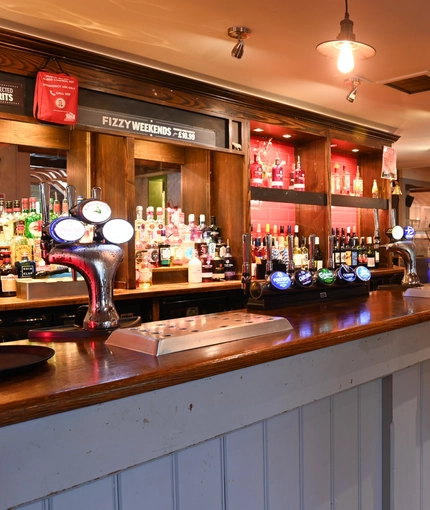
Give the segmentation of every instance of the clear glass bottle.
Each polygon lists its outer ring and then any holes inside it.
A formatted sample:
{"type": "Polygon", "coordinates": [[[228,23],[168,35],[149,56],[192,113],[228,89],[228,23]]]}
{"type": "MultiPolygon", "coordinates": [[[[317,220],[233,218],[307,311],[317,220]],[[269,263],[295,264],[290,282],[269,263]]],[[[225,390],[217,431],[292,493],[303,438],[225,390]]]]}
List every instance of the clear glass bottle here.
{"type": "Polygon", "coordinates": [[[202,263],[198,256],[197,250],[194,249],[192,257],[188,263],[188,283],[202,283],[202,263]]]}
{"type": "Polygon", "coordinates": [[[136,252],[136,288],[147,288],[152,285],[152,265],[148,257],[148,252],[145,250],[141,250],[136,252]]]}
{"type": "Polygon", "coordinates": [[[294,266],[296,269],[301,268],[302,264],[302,254],[301,249],[299,245],[299,238],[300,237],[296,236],[294,237],[293,258],[294,266]]]}
{"type": "Polygon", "coordinates": [[[372,198],[379,198],[379,191],[378,184],[376,179],[373,180],[372,189],[372,198]]]}
{"type": "Polygon", "coordinates": [[[135,238],[135,247],[136,251],[143,249],[145,238],[145,221],[143,218],[143,206],[136,206],[136,217],[134,222],[135,238]]]}
{"type": "Polygon", "coordinates": [[[354,196],[361,197],[363,196],[363,180],[361,176],[360,175],[360,169],[358,165],[357,168],[356,175],[353,181],[353,192],[354,196]]]}
{"type": "Polygon", "coordinates": [[[351,191],[351,178],[350,173],[345,165],[344,167],[343,165],[342,182],[342,189],[341,193],[344,195],[350,195],[351,191]]]}
{"type": "Polygon", "coordinates": [[[306,245],[306,237],[302,235],[302,242],[300,247],[301,253],[301,268],[304,269],[308,269],[309,265],[309,253],[308,249],[306,245]]]}

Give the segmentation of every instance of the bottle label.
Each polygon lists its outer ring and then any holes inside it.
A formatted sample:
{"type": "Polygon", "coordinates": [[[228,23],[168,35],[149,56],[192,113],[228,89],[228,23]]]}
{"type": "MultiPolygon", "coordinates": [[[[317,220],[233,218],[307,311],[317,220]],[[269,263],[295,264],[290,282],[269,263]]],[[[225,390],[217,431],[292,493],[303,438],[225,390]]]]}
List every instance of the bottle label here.
{"type": "Polygon", "coordinates": [[[17,275],[11,274],[7,274],[9,275],[4,275],[0,276],[1,286],[2,292],[16,292],[16,287],[17,275]]]}

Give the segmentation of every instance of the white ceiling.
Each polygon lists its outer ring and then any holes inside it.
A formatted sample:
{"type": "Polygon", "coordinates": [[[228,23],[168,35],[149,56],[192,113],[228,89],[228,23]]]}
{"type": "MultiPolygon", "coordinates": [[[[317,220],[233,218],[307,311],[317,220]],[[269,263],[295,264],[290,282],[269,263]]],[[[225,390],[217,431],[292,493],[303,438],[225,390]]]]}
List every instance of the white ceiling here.
{"type": "Polygon", "coordinates": [[[357,63],[352,75],[362,79],[356,101],[352,104],[345,99],[350,87],[344,84],[346,76],[338,72],[335,61],[322,56],[314,48],[321,42],[336,38],[345,12],[345,0],[305,0],[301,2],[284,0],[259,1],[253,0],[94,0],[27,0],[4,0],[0,6],[0,26],[47,39],[75,46],[217,84],[394,133],[402,137],[395,145],[398,152],[397,165],[399,169],[430,168],[430,92],[409,95],[382,84],[397,78],[426,73],[430,68],[430,3],[400,0],[350,0],[348,6],[357,40],[374,46],[378,52],[374,58],[357,63]],[[244,57],[240,60],[230,57],[235,41],[227,36],[227,28],[239,25],[249,28],[252,36],[246,41],[244,57]]]}

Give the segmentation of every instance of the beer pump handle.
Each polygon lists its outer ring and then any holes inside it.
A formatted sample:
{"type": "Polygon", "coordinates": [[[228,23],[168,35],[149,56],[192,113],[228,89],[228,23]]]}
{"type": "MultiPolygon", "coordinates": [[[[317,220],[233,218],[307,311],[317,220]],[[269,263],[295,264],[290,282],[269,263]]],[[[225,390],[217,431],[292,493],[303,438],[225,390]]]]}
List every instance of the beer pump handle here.
{"type": "Polygon", "coordinates": [[[265,276],[267,277],[271,274],[273,269],[272,258],[272,234],[267,234],[265,240],[266,238],[266,251],[267,255],[265,256],[267,257],[266,264],[266,269],[265,276]]]}
{"type": "Polygon", "coordinates": [[[242,285],[242,289],[247,293],[251,279],[251,241],[250,234],[243,234],[242,239],[243,256],[242,273],[241,281],[242,285]]]}
{"type": "Polygon", "coordinates": [[[75,186],[69,184],[66,188],[66,196],[68,207],[69,215],[71,210],[76,204],[76,190],[75,186]]]}
{"type": "Polygon", "coordinates": [[[309,239],[309,270],[314,272],[315,268],[315,241],[316,235],[314,234],[310,234],[309,239]]]}

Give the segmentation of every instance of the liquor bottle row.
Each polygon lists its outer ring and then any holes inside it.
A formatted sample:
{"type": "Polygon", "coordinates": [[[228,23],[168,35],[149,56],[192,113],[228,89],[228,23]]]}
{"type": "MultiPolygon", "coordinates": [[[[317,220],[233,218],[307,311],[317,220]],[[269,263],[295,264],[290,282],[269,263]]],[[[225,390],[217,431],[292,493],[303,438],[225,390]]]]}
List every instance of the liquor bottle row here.
{"type": "MultiPolygon", "coordinates": [[[[355,176],[353,179],[346,165],[343,165],[342,170],[340,170],[340,165],[335,162],[331,176],[331,193],[338,194],[361,197],[363,196],[363,179],[361,175],[359,166],[357,166],[355,176]]],[[[376,179],[373,179],[372,188],[372,198],[379,198],[379,187],[376,179]]]]}
{"type": "Polygon", "coordinates": [[[284,226],[280,227],[278,235],[276,225],[270,233],[270,225],[266,224],[266,235],[262,238],[257,225],[257,235],[253,236],[251,252],[253,268],[252,275],[257,278],[263,278],[268,258],[270,252],[270,262],[275,268],[279,267],[288,273],[299,268],[317,270],[326,267],[330,269],[335,269],[345,264],[354,268],[358,266],[367,266],[370,270],[379,266],[379,238],[370,236],[358,238],[355,226],[351,231],[351,227],[333,230],[329,238],[328,255],[324,257],[320,248],[320,241],[317,236],[311,235],[308,240],[299,234],[299,226],[295,224],[293,236],[291,226],[287,226],[287,235],[284,234],[284,226]],[[313,243],[312,255],[310,255],[310,243],[312,237],[313,243]],[[269,250],[267,244],[269,238],[271,245],[269,250]]]}
{"type": "Polygon", "coordinates": [[[146,211],[146,219],[143,219],[143,207],[138,205],[136,209],[135,232],[136,266],[136,288],[145,288],[152,283],[152,269],[157,267],[182,266],[188,266],[189,281],[193,283],[213,281],[232,280],[235,275],[233,259],[228,243],[223,243],[219,226],[216,223],[216,217],[212,216],[210,225],[206,224],[205,214],[200,214],[198,223],[196,223],[194,214],[189,214],[187,223],[185,223],[185,213],[179,209],[169,209],[165,211],[160,207],[156,209],[156,214],[154,218],[154,208],[150,205],[146,211]],[[165,212],[167,213],[167,223],[164,222],[165,212]]]}
{"type": "Polygon", "coordinates": [[[300,161],[300,155],[297,159],[297,163],[292,164],[288,170],[284,169],[286,163],[278,158],[276,158],[272,166],[268,166],[263,164],[260,159],[259,154],[254,154],[254,160],[250,165],[250,184],[254,187],[264,187],[278,189],[286,189],[298,191],[305,191],[305,174],[300,161]]]}

